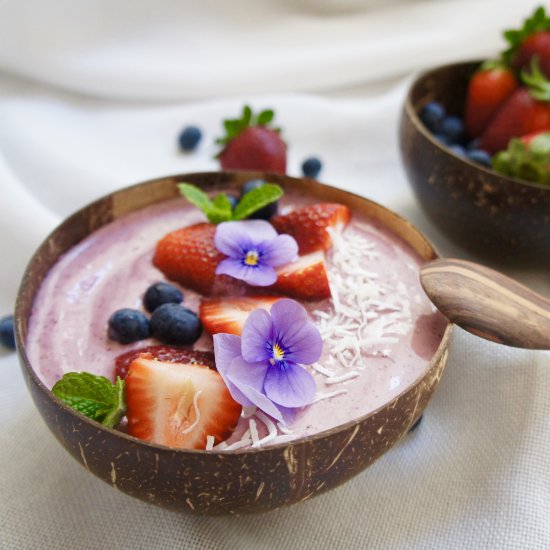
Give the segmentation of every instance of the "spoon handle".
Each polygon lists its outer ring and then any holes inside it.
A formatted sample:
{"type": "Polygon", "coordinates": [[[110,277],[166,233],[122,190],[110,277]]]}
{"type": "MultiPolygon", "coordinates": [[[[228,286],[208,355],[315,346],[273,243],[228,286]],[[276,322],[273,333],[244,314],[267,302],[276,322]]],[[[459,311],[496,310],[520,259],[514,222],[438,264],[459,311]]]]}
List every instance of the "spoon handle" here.
{"type": "Polygon", "coordinates": [[[550,349],[550,300],[531,290],[525,286],[499,272],[475,263],[456,259],[438,259],[423,265],[420,273],[421,283],[427,295],[438,309],[454,323],[471,333],[491,341],[510,346],[528,349],[550,349]]]}

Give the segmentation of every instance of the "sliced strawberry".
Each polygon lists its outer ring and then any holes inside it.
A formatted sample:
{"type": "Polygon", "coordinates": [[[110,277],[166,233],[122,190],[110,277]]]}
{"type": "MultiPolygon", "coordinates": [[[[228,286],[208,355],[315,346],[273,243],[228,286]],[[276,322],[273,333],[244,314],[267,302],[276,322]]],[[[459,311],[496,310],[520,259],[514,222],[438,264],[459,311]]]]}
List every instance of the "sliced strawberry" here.
{"type": "Polygon", "coordinates": [[[249,314],[256,309],[263,308],[269,311],[271,307],[281,297],[269,296],[245,296],[247,297],[211,298],[206,298],[201,301],[199,313],[201,322],[205,330],[211,334],[226,333],[240,335],[249,314]]]}
{"type": "Polygon", "coordinates": [[[209,435],[213,436],[216,444],[228,438],[236,427],[242,408],[231,396],[222,378],[217,372],[199,364],[179,363],[176,369],[174,363],[140,357],[131,363],[126,380],[126,390],[128,434],[143,440],[172,447],[195,449],[204,449],[209,435]]]}
{"type": "Polygon", "coordinates": [[[134,360],[140,356],[165,362],[180,363],[201,364],[209,368],[215,369],[215,364],[213,352],[187,349],[179,347],[163,345],[152,345],[135,349],[122,354],[115,358],[115,376],[125,379],[127,375],[129,366],[134,360]]]}
{"type": "Polygon", "coordinates": [[[220,277],[215,275],[217,264],[226,257],[218,251],[214,244],[214,237],[216,230],[216,226],[208,223],[200,223],[170,232],[158,242],[153,260],[154,265],[164,273],[166,277],[198,292],[208,295],[213,292],[216,280],[220,277]]]}
{"type": "Polygon", "coordinates": [[[319,203],[294,210],[288,214],[273,217],[270,221],[277,231],[282,234],[288,234],[295,238],[299,247],[299,253],[303,255],[319,250],[326,250],[332,246],[332,240],[330,234],[326,231],[329,227],[339,230],[344,229],[351,219],[351,212],[347,206],[336,203],[319,203]]]}
{"type": "Polygon", "coordinates": [[[283,267],[277,271],[278,275],[277,281],[272,288],[290,297],[301,299],[307,301],[313,301],[322,300],[330,297],[331,295],[327,273],[323,253],[319,251],[299,257],[297,261],[291,263],[283,267]]]}

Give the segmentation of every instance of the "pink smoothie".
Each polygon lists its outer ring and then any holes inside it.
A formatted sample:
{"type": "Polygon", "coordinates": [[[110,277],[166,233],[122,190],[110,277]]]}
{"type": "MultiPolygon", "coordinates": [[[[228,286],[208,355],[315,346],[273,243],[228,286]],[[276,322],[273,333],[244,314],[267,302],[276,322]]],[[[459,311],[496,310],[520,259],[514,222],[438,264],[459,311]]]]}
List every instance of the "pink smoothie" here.
{"type": "MultiPolygon", "coordinates": [[[[278,425],[259,411],[245,409],[234,435],[216,448],[226,450],[276,443],[323,431],[364,415],[382,406],[403,391],[422,375],[441,340],[445,325],[445,319],[435,312],[420,286],[418,274],[420,259],[414,251],[398,237],[364,217],[355,214],[345,232],[333,236],[334,247],[326,257],[333,298],[322,302],[305,304],[324,341],[323,355],[317,364],[308,366],[317,383],[317,402],[300,410],[293,424],[285,426],[278,425]]],[[[152,206],[116,221],[95,232],[60,258],[44,280],[35,301],[30,321],[27,343],[29,359],[40,378],[49,388],[66,372],[85,370],[114,379],[114,357],[131,349],[157,343],[154,339],[123,346],[108,339],[106,329],[109,316],[117,309],[127,307],[142,309],[142,295],[150,284],[165,279],[163,274],[151,264],[156,242],[168,232],[203,220],[203,214],[180,198],[152,206]]],[[[186,307],[198,311],[199,295],[183,287],[186,307]]],[[[283,212],[308,201],[287,194],[281,203],[283,212]]],[[[204,350],[212,349],[212,338],[204,333],[193,347],[204,350]]]]}

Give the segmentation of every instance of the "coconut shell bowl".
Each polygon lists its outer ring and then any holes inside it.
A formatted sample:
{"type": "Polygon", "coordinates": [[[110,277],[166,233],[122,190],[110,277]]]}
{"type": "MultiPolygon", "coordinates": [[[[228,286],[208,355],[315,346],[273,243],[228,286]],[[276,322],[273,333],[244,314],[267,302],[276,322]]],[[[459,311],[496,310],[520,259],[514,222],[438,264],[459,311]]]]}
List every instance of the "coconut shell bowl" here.
{"type": "Polygon", "coordinates": [[[369,200],[311,180],[253,173],[203,173],[157,179],[117,191],[87,206],[64,221],[43,243],[32,258],[22,281],[16,308],[16,337],[23,374],[37,408],[51,431],[63,447],[87,470],[122,492],[160,506],[186,513],[217,515],[262,512],[303,501],[337,486],[358,474],[393,446],[414,424],[421,415],[437,385],[447,360],[451,326],[450,322],[434,355],[421,376],[394,399],[371,413],[321,433],[270,446],[226,452],[177,449],[148,443],[96,423],[67,406],[44,385],[29,362],[25,346],[33,301],[46,274],[59,257],[95,230],[129,213],[178,196],[176,182],[187,181],[206,190],[239,188],[250,179],[260,177],[323,201],[340,202],[368,216],[402,238],[426,261],[436,259],[436,253],[421,233],[393,212],[369,200]]]}
{"type": "Polygon", "coordinates": [[[421,207],[434,224],[453,241],[479,257],[507,263],[531,265],[537,264],[550,265],[550,187],[511,178],[484,167],[452,152],[432,135],[419,118],[419,112],[429,101],[439,101],[449,114],[463,117],[468,80],[482,61],[473,61],[442,66],[421,74],[410,87],[402,112],[400,126],[400,149],[406,174],[421,207]]]}

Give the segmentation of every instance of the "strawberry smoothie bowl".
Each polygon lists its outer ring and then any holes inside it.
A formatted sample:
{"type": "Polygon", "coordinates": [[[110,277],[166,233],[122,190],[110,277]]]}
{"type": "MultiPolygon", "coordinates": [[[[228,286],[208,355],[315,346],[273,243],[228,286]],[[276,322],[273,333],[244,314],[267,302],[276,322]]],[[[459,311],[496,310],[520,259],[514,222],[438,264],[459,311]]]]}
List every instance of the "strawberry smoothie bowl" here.
{"type": "Polygon", "coordinates": [[[390,211],[363,198],[314,181],[271,174],[221,172],[162,178],[117,191],[76,213],[53,232],[32,258],[21,285],[16,312],[16,334],[23,373],[38,409],[56,438],[85,468],[122,491],[152,503],[185,512],[215,514],[258,512],[301,501],[335,486],[363,470],[403,436],[419,418],[439,380],[446,362],[451,327],[424,295],[418,279],[419,266],[437,255],[419,231],[390,211]]]}

